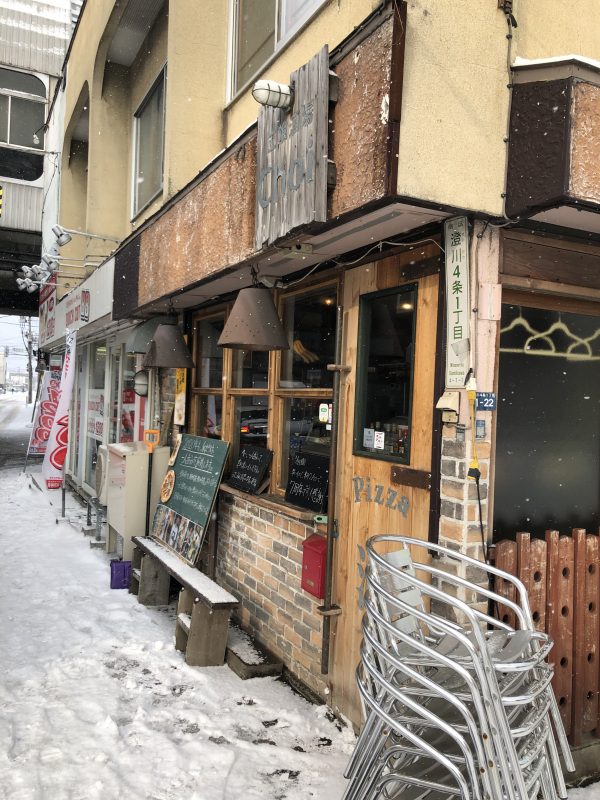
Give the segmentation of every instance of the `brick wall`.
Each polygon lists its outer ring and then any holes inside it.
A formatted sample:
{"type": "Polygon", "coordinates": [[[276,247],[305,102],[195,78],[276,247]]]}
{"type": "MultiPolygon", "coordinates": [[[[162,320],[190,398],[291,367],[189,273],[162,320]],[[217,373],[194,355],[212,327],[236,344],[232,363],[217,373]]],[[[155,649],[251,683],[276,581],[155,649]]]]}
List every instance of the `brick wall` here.
{"type": "Polygon", "coordinates": [[[225,489],[220,492],[217,570],[217,581],[238,597],[241,603],[238,615],[243,626],[252,632],[256,639],[282,660],[288,669],[322,698],[326,693],[326,683],[320,674],[321,634],[322,618],[315,609],[323,602],[300,589],[303,540],[315,532],[314,523],[286,514],[283,505],[280,511],[262,507],[258,503],[225,489]]]}
{"type": "MultiPolygon", "coordinates": [[[[472,444],[464,437],[471,432],[458,429],[452,425],[443,425],[441,465],[440,504],[440,544],[460,550],[464,553],[475,558],[481,558],[481,537],[476,482],[467,477],[468,469],[472,456],[472,444]]],[[[484,532],[487,538],[487,507],[490,442],[478,441],[476,445],[480,471],[480,491],[484,532]]]]}

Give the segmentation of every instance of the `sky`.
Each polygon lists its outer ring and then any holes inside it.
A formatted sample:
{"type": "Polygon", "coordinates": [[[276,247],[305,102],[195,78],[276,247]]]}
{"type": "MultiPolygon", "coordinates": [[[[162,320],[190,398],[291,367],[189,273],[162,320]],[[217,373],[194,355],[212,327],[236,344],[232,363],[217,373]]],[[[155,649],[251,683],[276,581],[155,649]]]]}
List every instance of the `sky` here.
{"type": "MultiPolygon", "coordinates": [[[[12,347],[25,348],[20,327],[19,316],[0,315],[0,347],[12,347]]],[[[9,355],[8,362],[8,371],[15,371],[21,370],[25,375],[27,368],[27,358],[24,356],[17,356],[9,355]]],[[[37,337],[38,325],[38,321],[37,317],[32,317],[32,330],[37,337]]]]}

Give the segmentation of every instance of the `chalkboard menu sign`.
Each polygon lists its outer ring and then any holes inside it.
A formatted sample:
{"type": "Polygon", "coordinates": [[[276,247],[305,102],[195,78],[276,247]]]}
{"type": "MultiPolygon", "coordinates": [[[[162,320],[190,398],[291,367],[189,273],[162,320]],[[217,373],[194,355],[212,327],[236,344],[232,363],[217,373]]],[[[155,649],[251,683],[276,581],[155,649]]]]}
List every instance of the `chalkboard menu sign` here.
{"type": "Polygon", "coordinates": [[[213,509],[227,455],[229,444],[220,440],[183,434],[178,441],[166,475],[161,488],[160,499],[154,518],[151,536],[165,544],[193,566],[196,562],[213,509]]]}
{"type": "Polygon", "coordinates": [[[272,451],[259,447],[251,445],[241,445],[239,455],[227,482],[230,486],[252,494],[256,493],[259,489],[264,480],[272,459],[272,451]]]}
{"type": "Polygon", "coordinates": [[[287,485],[285,496],[285,500],[290,503],[317,512],[322,512],[326,508],[329,473],[329,461],[327,457],[304,453],[295,453],[290,459],[287,485]]]}

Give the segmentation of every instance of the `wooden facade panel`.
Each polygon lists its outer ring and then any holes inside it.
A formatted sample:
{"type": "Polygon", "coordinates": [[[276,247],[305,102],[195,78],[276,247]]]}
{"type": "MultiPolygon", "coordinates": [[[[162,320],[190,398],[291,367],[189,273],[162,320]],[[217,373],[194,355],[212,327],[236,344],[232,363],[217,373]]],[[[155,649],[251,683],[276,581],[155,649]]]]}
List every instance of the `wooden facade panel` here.
{"type": "MultiPolygon", "coordinates": [[[[367,539],[372,535],[387,533],[427,539],[429,522],[430,491],[416,486],[392,483],[391,474],[392,464],[387,460],[353,455],[354,413],[357,375],[354,369],[344,379],[340,426],[343,441],[340,459],[339,485],[349,487],[339,495],[337,516],[340,521],[340,536],[336,550],[336,574],[335,601],[342,607],[343,613],[335,622],[335,642],[332,665],[332,697],[334,705],[344,708],[347,715],[356,722],[360,722],[360,708],[354,673],[359,657],[362,612],[358,604],[358,590],[361,580],[358,566],[367,539]],[[389,505],[382,499],[389,497],[388,489],[397,494],[399,502],[389,505]]],[[[417,291],[418,301],[412,413],[413,433],[409,469],[431,471],[431,423],[433,399],[433,367],[436,349],[437,301],[438,275],[429,275],[418,282],[417,291]]],[[[344,363],[356,365],[359,325],[360,295],[401,285],[401,261],[396,257],[362,266],[348,272],[344,281],[344,311],[345,332],[344,363]]]]}
{"type": "Polygon", "coordinates": [[[555,644],[550,658],[554,665],[555,671],[552,685],[556,696],[565,729],[570,733],[572,718],[572,670],[573,648],[573,611],[574,563],[572,541],[569,537],[560,537],[558,531],[546,531],[546,540],[548,547],[548,583],[547,606],[548,631],[555,644]]]}
{"type": "Polygon", "coordinates": [[[536,240],[524,237],[520,238],[505,236],[503,240],[503,253],[502,272],[503,276],[512,276],[589,288],[600,289],[600,252],[590,247],[571,247],[569,242],[548,237],[536,240]]]}
{"type": "Polygon", "coordinates": [[[574,650],[573,677],[573,742],[576,746],[582,742],[582,734],[594,730],[597,724],[599,707],[598,698],[599,685],[598,658],[599,631],[598,596],[598,536],[587,536],[585,530],[575,529],[573,533],[575,568],[574,650]]]}

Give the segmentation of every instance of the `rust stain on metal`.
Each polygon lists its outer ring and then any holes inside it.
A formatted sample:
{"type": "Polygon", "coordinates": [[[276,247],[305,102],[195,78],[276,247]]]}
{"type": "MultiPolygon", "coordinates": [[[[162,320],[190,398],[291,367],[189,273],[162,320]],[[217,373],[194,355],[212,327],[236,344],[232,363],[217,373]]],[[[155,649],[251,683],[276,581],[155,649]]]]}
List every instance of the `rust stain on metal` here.
{"type": "Polygon", "coordinates": [[[140,250],[139,305],[143,305],[158,297],[191,284],[230,265],[245,260],[253,251],[254,225],[255,212],[256,142],[255,137],[240,147],[223,163],[147,229],[142,232],[140,250]]]}
{"type": "Polygon", "coordinates": [[[336,66],[335,71],[339,78],[339,99],[331,114],[330,145],[330,158],[335,162],[337,170],[337,184],[330,198],[330,216],[334,217],[385,195],[386,185],[386,149],[388,133],[388,120],[393,22],[390,18],[336,66]]]}
{"type": "Polygon", "coordinates": [[[600,203],[600,87],[587,83],[581,82],[574,85],[573,90],[570,193],[579,199],[584,199],[600,203]]]}

